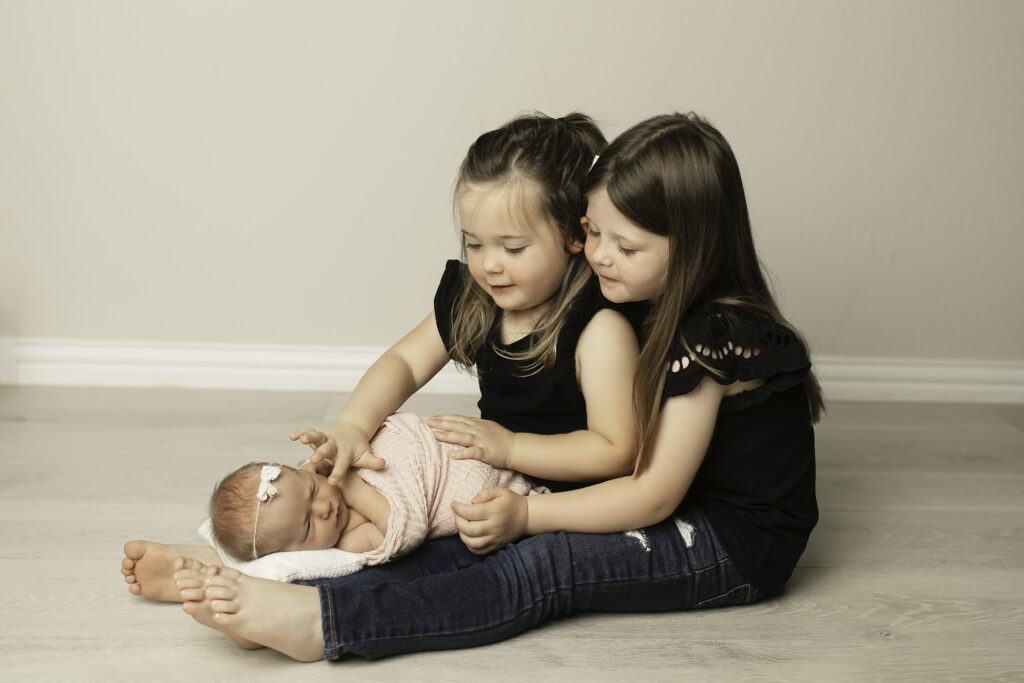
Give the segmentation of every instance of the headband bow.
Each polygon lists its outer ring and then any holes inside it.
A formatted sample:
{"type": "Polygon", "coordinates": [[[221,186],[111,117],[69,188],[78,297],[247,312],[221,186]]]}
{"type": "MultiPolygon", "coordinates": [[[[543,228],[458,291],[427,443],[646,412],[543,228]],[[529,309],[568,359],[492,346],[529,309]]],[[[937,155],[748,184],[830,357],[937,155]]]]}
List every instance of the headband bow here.
{"type": "Polygon", "coordinates": [[[279,494],[279,490],[271,483],[281,474],[281,467],[276,465],[264,465],[261,471],[260,482],[257,494],[258,501],[267,502],[275,496],[279,494]]]}
{"type": "Polygon", "coordinates": [[[256,494],[257,500],[257,505],[252,540],[252,559],[254,560],[258,558],[257,547],[257,535],[260,507],[262,502],[268,502],[274,497],[279,494],[279,490],[271,483],[279,477],[281,473],[281,466],[277,465],[264,465],[261,470],[260,479],[260,483],[256,494]]]}

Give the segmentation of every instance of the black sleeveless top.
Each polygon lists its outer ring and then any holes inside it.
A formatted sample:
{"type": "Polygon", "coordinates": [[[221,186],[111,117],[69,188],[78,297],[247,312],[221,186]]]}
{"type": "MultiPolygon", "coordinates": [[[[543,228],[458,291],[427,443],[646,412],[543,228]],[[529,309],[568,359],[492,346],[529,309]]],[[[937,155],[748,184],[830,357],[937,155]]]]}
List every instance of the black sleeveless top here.
{"type": "MultiPolygon", "coordinates": [[[[494,421],[511,431],[550,435],[587,429],[586,405],[576,374],[575,352],[581,333],[595,313],[607,303],[601,296],[597,279],[593,276],[572,306],[557,339],[555,364],[531,375],[525,365],[501,356],[498,350],[508,353],[522,352],[529,348],[532,340],[530,335],[510,344],[500,343],[500,319],[491,330],[487,342],[479,352],[475,364],[481,395],[478,405],[481,418],[494,421]]],[[[465,279],[471,276],[465,264],[455,260],[449,260],[434,298],[434,310],[438,330],[446,348],[450,349],[454,310],[465,279]]],[[[554,491],[578,487],[584,484],[537,480],[554,491]]]]}
{"type": "Polygon", "coordinates": [[[723,399],[707,453],[685,498],[705,513],[741,575],[767,596],[779,592],[792,572],[818,519],[815,491],[815,448],[807,395],[803,386],[811,365],[805,348],[789,329],[760,314],[735,307],[708,305],[699,308],[681,322],[680,331],[694,353],[687,352],[679,338],[670,351],[664,394],[666,398],[690,393],[706,375],[723,385],[738,381],[764,380],[760,387],[723,399]],[[717,376],[695,360],[699,354],[701,361],[722,374],[717,376]]]}

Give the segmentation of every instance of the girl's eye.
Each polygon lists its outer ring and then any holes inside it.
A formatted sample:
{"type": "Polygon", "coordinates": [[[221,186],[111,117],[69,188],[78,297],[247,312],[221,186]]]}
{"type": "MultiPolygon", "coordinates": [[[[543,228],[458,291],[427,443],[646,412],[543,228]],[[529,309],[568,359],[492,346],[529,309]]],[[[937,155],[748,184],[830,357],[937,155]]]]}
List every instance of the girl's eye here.
{"type": "Polygon", "coordinates": [[[514,255],[522,253],[525,250],[526,246],[521,246],[523,247],[511,248],[506,247],[505,250],[508,254],[514,255]]]}
{"type": "Polygon", "coordinates": [[[587,229],[587,235],[596,239],[600,237],[600,233],[589,226],[587,229]]]}
{"type": "Polygon", "coordinates": [[[635,254],[637,250],[633,249],[623,248],[625,247],[619,247],[619,251],[623,254],[627,256],[630,256],[635,254]]]}
{"type": "Polygon", "coordinates": [[[465,245],[465,246],[467,250],[475,250],[480,249],[482,245],[478,244],[468,243],[468,241],[465,245]]]}

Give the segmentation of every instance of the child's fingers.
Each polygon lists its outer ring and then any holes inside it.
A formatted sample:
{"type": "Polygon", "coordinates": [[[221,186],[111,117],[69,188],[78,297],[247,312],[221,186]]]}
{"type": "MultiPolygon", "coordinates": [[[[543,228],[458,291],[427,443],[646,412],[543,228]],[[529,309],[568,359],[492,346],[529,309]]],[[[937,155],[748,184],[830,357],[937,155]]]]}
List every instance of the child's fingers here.
{"type": "Polygon", "coordinates": [[[326,435],[321,432],[314,430],[300,436],[300,441],[305,444],[309,445],[313,448],[317,448],[328,442],[326,435]]]}
{"type": "Polygon", "coordinates": [[[480,555],[488,554],[485,548],[486,544],[486,541],[460,533],[459,536],[463,543],[473,554],[480,555]]]}
{"type": "Polygon", "coordinates": [[[438,426],[442,428],[448,428],[443,425],[450,424],[460,424],[464,425],[469,423],[471,419],[464,416],[453,414],[445,414],[441,415],[436,415],[427,419],[427,424],[431,426],[438,426]]]}
{"type": "Polygon", "coordinates": [[[323,459],[313,465],[313,469],[318,475],[327,476],[333,471],[334,463],[332,459],[323,459]]]}
{"type": "Polygon", "coordinates": [[[464,447],[453,451],[450,457],[457,460],[472,459],[480,460],[486,462],[483,456],[483,449],[477,446],[473,446],[471,447],[464,447]]]}
{"type": "Polygon", "coordinates": [[[314,451],[310,458],[310,462],[315,465],[326,460],[335,460],[337,455],[337,444],[332,441],[328,441],[315,447],[311,445],[314,451]]]}
{"type": "Polygon", "coordinates": [[[333,469],[327,477],[328,483],[336,486],[341,481],[344,474],[348,468],[347,464],[342,462],[340,460],[335,462],[333,469]]]}
{"type": "Polygon", "coordinates": [[[301,438],[301,437],[316,433],[316,429],[308,427],[303,427],[294,430],[289,434],[289,438],[296,440],[301,438]]]}
{"type": "Polygon", "coordinates": [[[499,487],[488,487],[480,490],[472,500],[471,503],[474,505],[479,505],[493,500],[499,497],[506,490],[499,487]]]}
{"type": "Polygon", "coordinates": [[[468,520],[456,514],[455,520],[456,526],[461,536],[472,538],[479,538],[487,534],[486,524],[486,520],[478,521],[468,520]]]}
{"type": "Polygon", "coordinates": [[[443,415],[431,417],[427,421],[427,425],[433,429],[445,431],[450,431],[472,433],[477,431],[479,420],[475,418],[471,418],[458,415],[443,415]]]}
{"type": "Polygon", "coordinates": [[[316,455],[321,459],[334,459],[338,452],[338,448],[336,442],[332,441],[326,441],[323,443],[319,444],[315,450],[316,455]]]}
{"type": "Polygon", "coordinates": [[[374,455],[371,451],[366,450],[353,461],[353,466],[363,468],[374,470],[380,470],[384,468],[386,464],[383,459],[374,455]]]}
{"type": "Polygon", "coordinates": [[[473,537],[460,533],[460,538],[466,547],[473,553],[477,555],[481,555],[488,554],[491,549],[491,543],[489,539],[480,537],[473,537]]]}
{"type": "Polygon", "coordinates": [[[435,438],[439,441],[456,445],[467,446],[472,446],[476,444],[476,439],[474,434],[465,431],[451,430],[432,429],[435,438]]]}
{"type": "Polygon", "coordinates": [[[452,501],[451,507],[456,516],[468,521],[479,521],[488,519],[489,514],[484,505],[476,504],[466,504],[456,501],[452,501]]]}

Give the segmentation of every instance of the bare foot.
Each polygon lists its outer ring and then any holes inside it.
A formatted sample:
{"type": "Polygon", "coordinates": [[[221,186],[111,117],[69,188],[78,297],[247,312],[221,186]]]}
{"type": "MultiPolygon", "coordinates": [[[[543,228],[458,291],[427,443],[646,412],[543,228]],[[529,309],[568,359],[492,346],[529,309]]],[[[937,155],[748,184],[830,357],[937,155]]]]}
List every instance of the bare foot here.
{"type": "Polygon", "coordinates": [[[205,565],[197,559],[181,557],[175,560],[174,580],[181,588],[181,598],[185,603],[182,608],[200,623],[228,635],[239,645],[248,649],[260,645],[269,647],[299,661],[308,662],[324,659],[319,596],[316,588],[250,577],[231,568],[205,565]]]}
{"type": "MultiPolygon", "coordinates": [[[[200,623],[216,630],[220,630],[211,603],[205,596],[207,583],[205,570],[207,566],[192,558],[179,557],[174,560],[174,579],[180,592],[180,599],[184,602],[183,607],[184,611],[200,623]]],[[[242,638],[231,633],[226,633],[236,644],[245,649],[259,649],[264,647],[258,643],[242,638]]]]}
{"type": "Polygon", "coordinates": [[[168,545],[140,540],[128,542],[124,547],[124,557],[121,571],[131,593],[155,600],[178,602],[182,601],[178,588],[174,582],[172,565],[175,558],[181,556],[195,558],[207,564],[216,565],[222,563],[215,549],[207,546],[168,545]]]}

